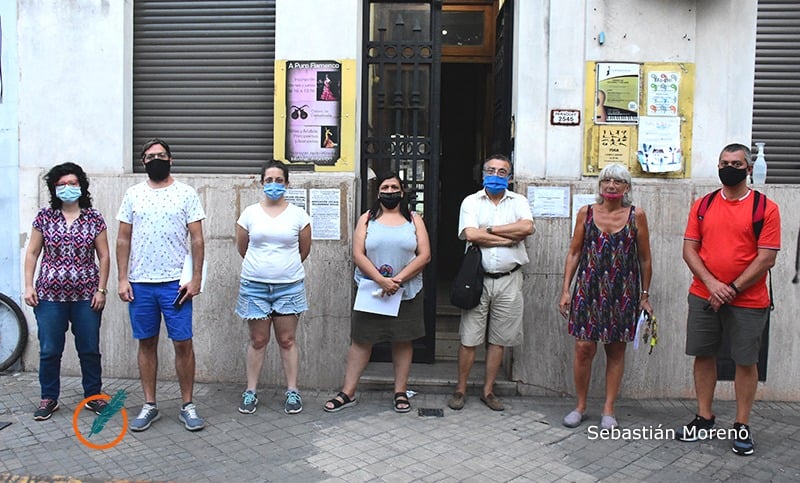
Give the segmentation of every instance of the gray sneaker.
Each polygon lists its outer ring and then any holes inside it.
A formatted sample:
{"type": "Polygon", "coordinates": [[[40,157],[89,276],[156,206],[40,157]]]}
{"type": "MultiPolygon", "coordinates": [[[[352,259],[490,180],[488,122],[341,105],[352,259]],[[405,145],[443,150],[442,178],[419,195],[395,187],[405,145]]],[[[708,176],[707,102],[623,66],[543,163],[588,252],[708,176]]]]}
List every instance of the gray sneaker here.
{"type": "Polygon", "coordinates": [[[285,392],[286,397],[285,406],[285,414],[294,414],[302,412],[302,400],[299,393],[293,390],[285,392]]]}
{"type": "Polygon", "coordinates": [[[257,408],[258,401],[257,394],[250,390],[246,390],[242,395],[242,400],[238,408],[238,412],[245,414],[251,414],[255,412],[257,408]]]}
{"type": "Polygon", "coordinates": [[[130,424],[130,430],[136,432],[147,430],[153,422],[157,421],[160,417],[159,411],[155,405],[145,403],[142,408],[138,416],[130,424]]]}
{"type": "Polygon", "coordinates": [[[202,430],[205,426],[205,421],[197,414],[196,407],[192,402],[183,405],[183,406],[179,414],[179,420],[184,423],[187,430],[192,431],[197,431],[202,430]]]}

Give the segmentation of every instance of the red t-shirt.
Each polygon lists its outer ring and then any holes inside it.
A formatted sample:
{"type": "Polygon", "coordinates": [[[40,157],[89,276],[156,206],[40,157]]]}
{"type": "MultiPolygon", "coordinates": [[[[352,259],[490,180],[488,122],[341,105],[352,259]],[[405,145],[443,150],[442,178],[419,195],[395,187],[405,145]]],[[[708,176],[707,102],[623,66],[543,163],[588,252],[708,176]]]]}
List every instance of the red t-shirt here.
{"type": "MultiPolygon", "coordinates": [[[[780,250],[780,213],[777,205],[767,198],[763,227],[757,245],[753,228],[753,197],[752,190],[744,198],[733,200],[725,199],[721,192],[713,199],[702,221],[698,220],[697,214],[702,198],[696,200],[691,209],[684,237],[685,240],[696,241],[700,243],[699,255],[707,269],[719,280],[726,283],[733,282],[757,256],[758,249],[780,250]]],[[[742,292],[730,303],[734,306],[752,308],[764,308],[770,305],[765,273],[761,280],[742,292]]],[[[706,300],[710,297],[710,293],[704,284],[695,276],[688,292],[706,300]]]]}

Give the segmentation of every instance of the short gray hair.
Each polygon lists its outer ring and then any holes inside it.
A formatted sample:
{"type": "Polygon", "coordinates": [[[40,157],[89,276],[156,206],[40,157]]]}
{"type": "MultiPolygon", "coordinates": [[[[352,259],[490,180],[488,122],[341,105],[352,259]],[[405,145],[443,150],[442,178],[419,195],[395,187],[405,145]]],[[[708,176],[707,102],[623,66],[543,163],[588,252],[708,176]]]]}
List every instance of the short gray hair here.
{"type": "MultiPolygon", "coordinates": [[[[622,164],[612,163],[604,167],[600,172],[598,178],[598,189],[599,191],[601,182],[608,179],[615,179],[624,181],[629,186],[632,188],[632,178],[628,170],[622,164]]],[[[629,189],[624,194],[622,201],[622,206],[632,206],[632,201],[629,189]]],[[[595,198],[598,204],[602,204],[605,201],[598,191],[595,198]]]]}

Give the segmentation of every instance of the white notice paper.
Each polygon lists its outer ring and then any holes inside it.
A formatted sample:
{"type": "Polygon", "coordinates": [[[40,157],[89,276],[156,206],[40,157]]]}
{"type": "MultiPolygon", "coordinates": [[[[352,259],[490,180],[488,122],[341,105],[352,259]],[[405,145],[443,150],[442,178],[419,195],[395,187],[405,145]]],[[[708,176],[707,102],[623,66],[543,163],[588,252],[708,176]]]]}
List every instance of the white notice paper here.
{"type": "Polygon", "coordinates": [[[340,189],[309,189],[310,207],[309,211],[312,221],[312,238],[315,240],[341,240],[340,228],[341,224],[340,213],[340,189]]]}
{"type": "Polygon", "coordinates": [[[353,310],[396,317],[398,314],[403,292],[402,286],[394,295],[381,296],[382,289],[377,283],[369,279],[363,278],[359,285],[354,305],[353,310]]]}
{"type": "Polygon", "coordinates": [[[543,217],[563,217],[565,218],[569,216],[569,187],[537,187],[529,186],[527,195],[531,209],[534,218],[543,217]]]}
{"type": "MultiPolygon", "coordinates": [[[[181,275],[179,282],[179,287],[189,282],[193,277],[193,262],[191,252],[186,255],[181,275]]],[[[201,283],[200,292],[204,292],[204,287],[206,280],[207,268],[207,264],[204,258],[202,269],[202,278],[201,283]]]]}

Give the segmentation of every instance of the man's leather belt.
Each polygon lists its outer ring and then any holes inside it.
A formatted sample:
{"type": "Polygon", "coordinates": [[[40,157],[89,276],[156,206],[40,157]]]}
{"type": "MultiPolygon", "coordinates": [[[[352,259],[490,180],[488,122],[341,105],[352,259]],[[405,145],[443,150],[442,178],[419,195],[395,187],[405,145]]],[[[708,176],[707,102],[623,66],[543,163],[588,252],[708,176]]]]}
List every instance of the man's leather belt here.
{"type": "Polygon", "coordinates": [[[484,276],[487,277],[494,279],[498,279],[509,275],[518,270],[521,266],[522,265],[517,264],[513,269],[507,272],[497,273],[484,273],[484,276]]]}

